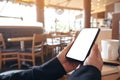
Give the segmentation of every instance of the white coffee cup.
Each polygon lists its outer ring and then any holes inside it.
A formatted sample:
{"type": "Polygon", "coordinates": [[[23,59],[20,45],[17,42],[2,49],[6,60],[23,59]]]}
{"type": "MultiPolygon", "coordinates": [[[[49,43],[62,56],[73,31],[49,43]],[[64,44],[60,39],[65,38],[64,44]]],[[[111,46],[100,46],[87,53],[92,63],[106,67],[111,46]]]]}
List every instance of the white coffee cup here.
{"type": "Polygon", "coordinates": [[[105,40],[101,40],[101,46],[102,52],[101,50],[101,55],[104,61],[105,60],[117,60],[119,55],[118,56],[118,52],[119,40],[112,39],[109,39],[105,40]]]}

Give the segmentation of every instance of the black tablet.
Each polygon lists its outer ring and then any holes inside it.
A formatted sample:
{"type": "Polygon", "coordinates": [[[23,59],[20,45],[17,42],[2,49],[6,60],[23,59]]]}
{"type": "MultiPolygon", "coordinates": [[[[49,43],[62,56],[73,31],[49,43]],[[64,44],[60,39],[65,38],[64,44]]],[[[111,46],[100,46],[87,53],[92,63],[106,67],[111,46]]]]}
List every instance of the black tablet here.
{"type": "Polygon", "coordinates": [[[89,54],[92,47],[95,42],[98,35],[100,31],[100,29],[98,28],[83,28],[80,32],[78,36],[71,47],[66,56],[67,58],[75,60],[80,62],[83,63],[85,59],[86,59],[89,54]]]}

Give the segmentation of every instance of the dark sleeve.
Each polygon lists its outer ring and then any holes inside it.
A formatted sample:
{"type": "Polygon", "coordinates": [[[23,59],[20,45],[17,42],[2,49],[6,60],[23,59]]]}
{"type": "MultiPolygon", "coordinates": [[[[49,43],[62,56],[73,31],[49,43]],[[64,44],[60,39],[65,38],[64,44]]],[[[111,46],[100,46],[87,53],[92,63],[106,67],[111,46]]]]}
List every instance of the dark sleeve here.
{"type": "Polygon", "coordinates": [[[93,66],[87,65],[88,66],[83,66],[73,72],[69,78],[69,80],[101,80],[101,73],[97,68],[93,66]]]}
{"type": "Polygon", "coordinates": [[[66,73],[63,67],[57,58],[55,58],[47,62],[40,66],[36,66],[31,69],[23,71],[20,72],[7,75],[4,75],[0,76],[0,80],[55,80],[61,77],[65,74],[66,74],[66,73]]]}

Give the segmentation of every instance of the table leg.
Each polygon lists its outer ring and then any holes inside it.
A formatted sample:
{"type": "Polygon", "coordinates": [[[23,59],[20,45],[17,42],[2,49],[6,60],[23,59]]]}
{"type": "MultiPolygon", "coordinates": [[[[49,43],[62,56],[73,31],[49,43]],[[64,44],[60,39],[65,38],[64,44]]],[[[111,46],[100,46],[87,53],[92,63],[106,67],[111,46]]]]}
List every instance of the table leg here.
{"type": "MultiPolygon", "coordinates": [[[[24,53],[25,50],[24,41],[20,41],[21,52],[22,50],[24,53]]],[[[22,66],[29,67],[29,65],[24,62],[26,61],[23,61],[22,64],[22,66]]],[[[23,58],[25,57],[23,56],[22,56],[23,58]]]]}
{"type": "Polygon", "coordinates": [[[20,41],[20,43],[21,51],[25,51],[24,46],[24,41],[20,41]]]}

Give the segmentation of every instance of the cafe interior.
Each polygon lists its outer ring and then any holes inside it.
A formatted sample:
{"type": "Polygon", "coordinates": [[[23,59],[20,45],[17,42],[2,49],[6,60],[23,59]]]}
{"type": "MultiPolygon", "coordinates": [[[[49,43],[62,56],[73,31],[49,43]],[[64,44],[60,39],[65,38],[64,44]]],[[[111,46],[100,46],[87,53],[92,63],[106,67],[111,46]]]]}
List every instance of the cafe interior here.
{"type": "MultiPolygon", "coordinates": [[[[43,64],[53,58],[57,56],[71,41],[76,39],[78,35],[83,28],[100,28],[100,32],[97,38],[96,43],[97,43],[102,56],[103,60],[107,62],[118,64],[120,65],[119,38],[120,30],[119,32],[120,22],[120,0],[0,0],[0,73],[5,72],[22,70],[26,70],[31,68],[33,66],[38,66],[43,64]],[[104,56],[109,56],[106,46],[106,45],[110,45],[114,48],[115,47],[117,48],[111,53],[113,57],[109,58],[104,56]],[[106,43],[111,43],[109,44],[106,43]]],[[[112,66],[104,65],[102,71],[102,80],[120,80],[120,66],[112,66]]],[[[64,77],[60,78],[60,80],[67,80],[71,73],[67,73],[64,77]]]]}

